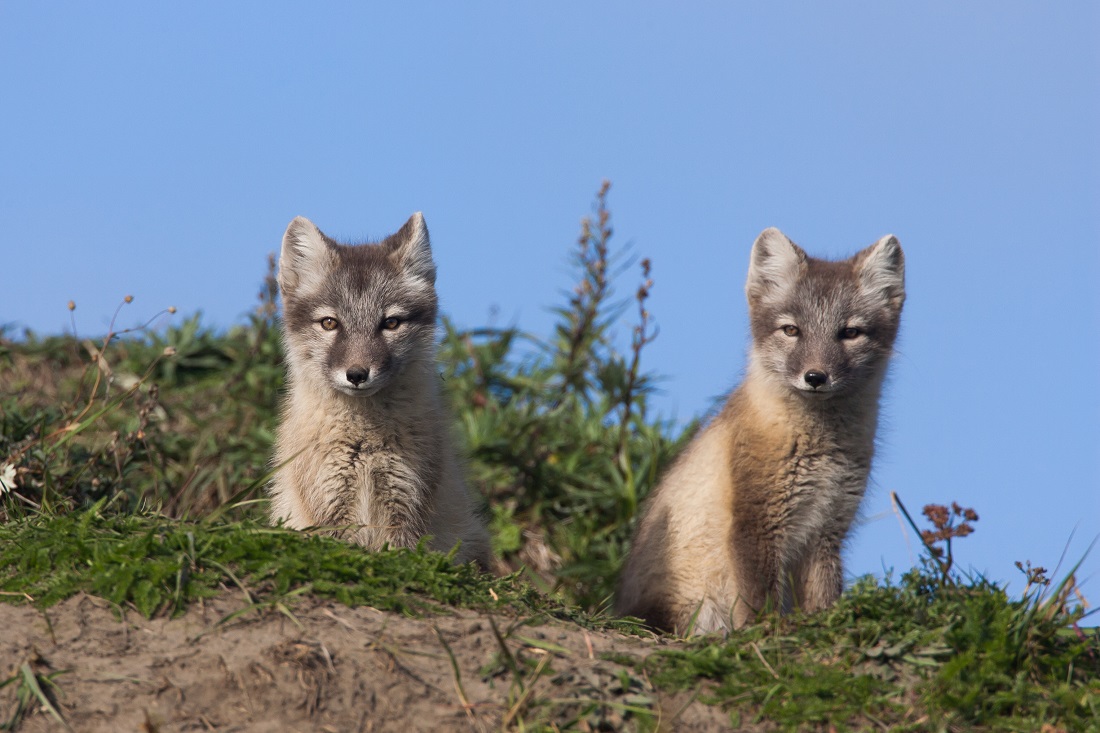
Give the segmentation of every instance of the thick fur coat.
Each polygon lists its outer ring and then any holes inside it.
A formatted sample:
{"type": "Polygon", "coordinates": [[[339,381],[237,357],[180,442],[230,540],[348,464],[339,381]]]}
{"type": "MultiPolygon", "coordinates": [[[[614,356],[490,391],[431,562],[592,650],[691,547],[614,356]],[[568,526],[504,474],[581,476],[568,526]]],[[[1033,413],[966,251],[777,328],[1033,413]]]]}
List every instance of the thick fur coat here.
{"type": "Polygon", "coordinates": [[[283,325],[288,387],[274,457],[276,470],[270,489],[272,519],[293,528],[324,527],[367,548],[414,547],[426,535],[431,548],[446,552],[458,545],[457,561],[475,560],[487,568],[490,562],[488,534],[471,498],[450,436],[450,418],[441,398],[435,355],[435,329],[438,306],[434,285],[436,274],[424,219],[418,212],[395,234],[377,243],[342,245],[329,238],[302,216],[291,221],[283,240],[278,276],[283,302],[283,325]]]}
{"type": "Polygon", "coordinates": [[[648,501],[622,574],[616,604],[618,613],[640,617],[655,626],[680,633],[724,631],[743,626],[764,609],[814,611],[832,604],[843,590],[841,548],[865,491],[872,462],[881,388],[898,329],[904,294],[904,257],[897,239],[889,235],[846,261],[836,262],[812,259],[776,229],[768,229],[754,243],[746,288],[753,338],[746,378],[713,420],[675,461],[648,501]]]}

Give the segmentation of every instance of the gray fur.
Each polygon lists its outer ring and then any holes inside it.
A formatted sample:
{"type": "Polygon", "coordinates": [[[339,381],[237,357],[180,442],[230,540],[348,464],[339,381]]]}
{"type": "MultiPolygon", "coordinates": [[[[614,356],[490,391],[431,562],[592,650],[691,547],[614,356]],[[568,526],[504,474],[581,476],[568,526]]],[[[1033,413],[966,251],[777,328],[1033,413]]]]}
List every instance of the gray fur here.
{"type": "Polygon", "coordinates": [[[283,332],[288,364],[288,389],[274,457],[277,471],[270,487],[272,519],[293,528],[326,527],[370,549],[414,546],[427,535],[432,548],[447,552],[459,542],[458,561],[476,560],[487,569],[490,559],[487,531],[471,500],[451,440],[448,415],[439,393],[435,356],[435,328],[438,306],[434,285],[436,272],[424,219],[418,212],[395,234],[379,242],[345,246],[329,238],[304,217],[292,220],[283,239],[278,278],[283,298],[283,332]]]}

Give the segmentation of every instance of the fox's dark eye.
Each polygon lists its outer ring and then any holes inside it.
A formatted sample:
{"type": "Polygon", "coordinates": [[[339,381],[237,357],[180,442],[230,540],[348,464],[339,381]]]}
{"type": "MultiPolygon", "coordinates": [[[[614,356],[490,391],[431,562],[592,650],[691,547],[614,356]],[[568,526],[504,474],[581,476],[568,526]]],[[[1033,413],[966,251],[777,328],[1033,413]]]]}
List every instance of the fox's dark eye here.
{"type": "Polygon", "coordinates": [[[861,329],[853,327],[847,327],[842,330],[840,334],[841,338],[847,340],[855,339],[863,333],[861,329]]]}
{"type": "Polygon", "coordinates": [[[800,331],[798,327],[793,325],[784,325],[781,329],[785,335],[791,337],[795,337],[799,335],[800,331]]]}
{"type": "Polygon", "coordinates": [[[401,324],[401,319],[392,316],[385,319],[382,323],[382,327],[387,330],[394,330],[398,328],[401,324]]]}
{"type": "Polygon", "coordinates": [[[331,317],[324,317],[319,322],[322,328],[327,331],[331,331],[337,328],[339,324],[337,320],[331,317]]]}

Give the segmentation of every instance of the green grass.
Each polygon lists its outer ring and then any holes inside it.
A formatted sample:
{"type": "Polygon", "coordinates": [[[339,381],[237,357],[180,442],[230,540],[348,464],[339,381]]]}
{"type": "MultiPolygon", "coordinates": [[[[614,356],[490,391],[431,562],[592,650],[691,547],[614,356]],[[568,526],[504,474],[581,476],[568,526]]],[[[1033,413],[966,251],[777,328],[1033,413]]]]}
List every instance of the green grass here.
{"type": "Polygon", "coordinates": [[[43,608],[83,591],[135,609],[146,617],[181,614],[193,602],[229,591],[239,592],[247,604],[270,607],[306,594],[354,606],[362,605],[417,616],[455,606],[565,619],[582,624],[634,628],[629,622],[602,620],[540,593],[514,575],[499,578],[479,572],[473,564],[455,565],[448,556],[421,548],[369,553],[337,539],[273,527],[253,519],[177,520],[149,513],[122,513],[99,506],[55,515],[40,513],[0,525],[0,587],[10,602],[28,597],[43,608]]]}
{"type": "MultiPolygon", "coordinates": [[[[197,600],[227,592],[240,594],[244,608],[277,608],[291,614],[295,599],[306,595],[428,618],[460,606],[531,620],[554,618],[592,628],[640,631],[638,624],[609,618],[606,610],[640,505],[666,464],[691,435],[650,413],[647,403],[657,378],[643,369],[645,347],[655,337],[646,305],[653,282],[648,261],[642,260],[633,299],[616,300],[613,287],[632,264],[613,248],[604,187],[572,253],[577,279],[551,333],[537,336],[514,329],[464,329],[444,320],[440,366],[474,487],[484,500],[497,557],[513,574],[497,579],[422,549],[368,553],[336,540],[267,526],[262,499],[283,377],[271,263],[256,312],[245,323],[223,332],[203,326],[198,315],[161,328],[100,336],[0,337],[0,480],[0,600],[47,605],[83,591],[149,616],[179,614],[197,600]],[[632,335],[627,345],[612,337],[615,331],[632,335]]],[[[732,724],[778,729],[1003,730],[1100,730],[1100,640],[1095,629],[1078,628],[1084,610],[1071,572],[1056,586],[1028,566],[1024,596],[1013,600],[997,585],[955,571],[952,542],[972,531],[970,509],[941,507],[921,535],[928,552],[922,565],[892,584],[861,580],[832,609],[810,617],[768,618],[729,637],[660,644],[649,656],[623,657],[617,701],[556,703],[532,693],[535,682],[568,673],[560,657],[510,657],[505,644],[492,675],[508,681],[510,722],[516,727],[650,727],[653,692],[689,692],[729,713],[732,724]]],[[[21,666],[0,685],[18,690],[13,727],[30,706],[44,704],[53,681],[21,666]]]]}
{"type": "Polygon", "coordinates": [[[854,730],[879,720],[893,730],[1039,730],[1044,724],[1067,730],[1097,730],[1100,712],[1100,638],[1094,628],[1084,632],[1073,625],[1081,613],[1069,614],[1057,593],[1048,598],[1009,599],[1001,588],[979,579],[951,587],[939,586],[934,572],[914,569],[896,584],[864,579],[847,591],[833,608],[810,617],[772,618],[722,640],[698,640],[684,649],[662,650],[637,664],[658,686],[690,690],[703,683],[707,700],[793,730],[811,724],[849,724],[854,730]]]}
{"type": "Polygon", "coordinates": [[[56,679],[66,673],[65,669],[47,674],[40,674],[34,670],[30,661],[25,661],[18,665],[10,677],[0,682],[0,691],[11,685],[15,691],[15,703],[10,718],[0,725],[0,731],[11,731],[16,730],[25,717],[37,708],[50,715],[64,730],[71,730],[56,706],[52,695],[57,687],[56,679]]]}
{"type": "MultiPolygon", "coordinates": [[[[513,654],[503,640],[551,617],[586,627],[639,632],[633,623],[594,615],[539,592],[517,574],[499,579],[425,549],[368,553],[338,540],[275,528],[253,520],[182,521],[147,513],[124,513],[102,506],[56,514],[39,513],[0,525],[0,589],[5,600],[47,606],[84,591],[149,616],[179,614],[197,600],[228,592],[241,595],[241,610],[276,608],[292,616],[295,599],[307,595],[429,619],[454,607],[472,608],[522,622],[498,634],[501,651],[483,674],[506,683],[514,717],[537,729],[538,721],[561,721],[565,711],[576,720],[625,715],[644,728],[652,718],[652,692],[695,692],[700,701],[726,709],[735,723],[766,724],[778,729],[799,730],[814,727],[859,730],[873,725],[896,730],[1056,730],[1095,731],[1100,710],[1100,634],[1076,626],[1083,610],[1067,606],[1067,585],[1013,600],[998,586],[975,578],[944,585],[934,566],[913,570],[894,583],[862,579],[829,610],[811,616],[769,617],[726,638],[708,637],[655,647],[647,657],[622,655],[611,659],[623,666],[620,708],[599,699],[562,701],[531,693],[537,681],[568,673],[568,660],[550,642],[523,641],[548,653],[540,656],[513,654]]],[[[28,705],[25,670],[18,670],[6,684],[18,684],[28,705]]]]}

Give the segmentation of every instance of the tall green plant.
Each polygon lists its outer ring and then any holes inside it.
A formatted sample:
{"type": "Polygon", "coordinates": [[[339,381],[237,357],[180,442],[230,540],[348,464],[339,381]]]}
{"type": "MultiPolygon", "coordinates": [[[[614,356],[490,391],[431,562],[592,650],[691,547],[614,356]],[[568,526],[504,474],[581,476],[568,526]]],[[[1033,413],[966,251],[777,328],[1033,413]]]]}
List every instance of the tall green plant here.
{"type": "Polygon", "coordinates": [[[641,260],[641,281],[635,293],[636,315],[628,354],[617,349],[610,333],[621,323],[629,302],[614,299],[614,278],[623,272],[624,253],[613,249],[606,181],[597,194],[592,217],[585,218],[571,259],[578,278],[565,306],[555,309],[558,318],[552,333],[546,340],[514,329],[462,331],[446,320],[442,352],[446,380],[470,454],[472,475],[490,504],[497,550],[511,567],[524,564],[540,578],[583,606],[599,606],[610,597],[638,506],[677,446],[670,423],[650,419],[646,408],[655,378],[642,367],[643,350],[657,334],[645,304],[653,284],[649,259],[641,260]]]}

